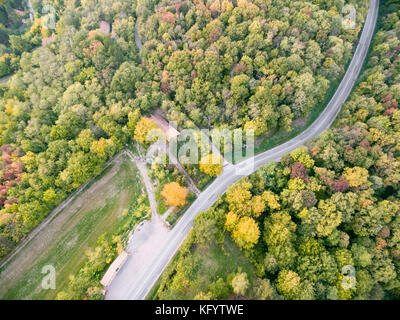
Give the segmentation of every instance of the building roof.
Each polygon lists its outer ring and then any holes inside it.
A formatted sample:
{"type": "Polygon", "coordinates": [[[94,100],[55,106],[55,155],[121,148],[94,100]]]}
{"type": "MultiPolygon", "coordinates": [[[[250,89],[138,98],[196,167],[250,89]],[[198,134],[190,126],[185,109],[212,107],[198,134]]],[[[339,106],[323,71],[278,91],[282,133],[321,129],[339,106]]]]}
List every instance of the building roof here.
{"type": "Polygon", "coordinates": [[[114,261],[110,266],[100,282],[104,287],[107,287],[111,282],[121,267],[122,267],[129,255],[126,251],[122,251],[121,253],[114,261]]]}

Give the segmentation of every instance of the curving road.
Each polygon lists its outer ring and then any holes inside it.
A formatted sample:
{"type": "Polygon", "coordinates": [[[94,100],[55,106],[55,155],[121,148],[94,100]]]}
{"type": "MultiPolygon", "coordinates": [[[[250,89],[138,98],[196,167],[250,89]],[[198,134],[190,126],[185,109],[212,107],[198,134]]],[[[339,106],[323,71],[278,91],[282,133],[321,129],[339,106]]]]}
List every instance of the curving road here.
{"type": "MultiPolygon", "coordinates": [[[[29,16],[32,24],[34,21],[34,10],[31,3],[31,0],[29,0],[27,4],[28,6],[29,16]]],[[[7,84],[7,83],[15,73],[14,72],[1,78],[0,79],[0,85],[4,85],[7,84]]]]}
{"type": "MultiPolygon", "coordinates": [[[[379,8],[379,0],[370,0],[370,8],[358,46],[346,73],[335,94],[328,105],[315,122],[301,134],[289,141],[281,145],[236,165],[226,165],[222,174],[204,191],[200,195],[165,239],[163,245],[152,256],[138,275],[127,272],[122,274],[128,274],[125,279],[113,282],[108,289],[110,295],[106,294],[106,300],[110,296],[114,299],[145,299],[169,262],[176,253],[192,227],[195,216],[200,212],[204,211],[214,204],[218,197],[224,193],[227,188],[243,176],[252,173],[259,167],[270,161],[278,160],[285,154],[303,145],[306,141],[319,136],[322,132],[330,127],[350,93],[358,77],[367,54],[375,29],[379,8]]],[[[130,268],[135,262],[130,258],[123,268],[130,268]]],[[[117,279],[121,274],[116,275],[117,279]]]]}

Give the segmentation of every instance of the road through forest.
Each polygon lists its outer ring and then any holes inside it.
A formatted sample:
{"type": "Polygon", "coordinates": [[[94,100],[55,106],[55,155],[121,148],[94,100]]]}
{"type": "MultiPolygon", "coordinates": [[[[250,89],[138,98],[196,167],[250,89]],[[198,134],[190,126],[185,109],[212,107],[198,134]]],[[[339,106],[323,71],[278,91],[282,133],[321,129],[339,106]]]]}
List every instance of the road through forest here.
{"type": "Polygon", "coordinates": [[[145,266],[137,273],[129,272],[130,269],[134,270],[135,261],[129,259],[124,266],[125,272],[118,274],[108,289],[107,299],[145,299],[148,294],[170,261],[176,253],[192,227],[195,216],[199,213],[206,210],[214,204],[218,197],[225,193],[228,187],[233,184],[242,177],[250,174],[263,165],[270,161],[277,161],[285,154],[303,145],[309,140],[317,137],[324,131],[330,127],[340,111],[342,105],[348,98],[358,77],[366,57],[375,30],[379,9],[379,0],[370,0],[370,7],[358,45],[349,67],[336,92],[327,106],[317,119],[304,131],[293,139],[274,148],[242,162],[236,165],[226,165],[222,174],[216,178],[208,188],[202,192],[173,229],[164,240],[158,250],[152,253],[152,258],[148,260],[145,266]]]}

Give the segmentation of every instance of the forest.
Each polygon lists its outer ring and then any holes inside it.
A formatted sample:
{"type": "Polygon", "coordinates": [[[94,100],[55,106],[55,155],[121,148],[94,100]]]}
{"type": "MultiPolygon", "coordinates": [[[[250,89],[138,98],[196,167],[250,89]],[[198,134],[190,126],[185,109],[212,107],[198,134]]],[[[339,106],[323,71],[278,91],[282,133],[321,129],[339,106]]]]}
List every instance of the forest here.
{"type": "MultiPolygon", "coordinates": [[[[345,1],[297,1],[279,0],[257,1],[193,1],[162,1],[156,4],[152,1],[47,0],[33,2],[35,21],[27,32],[16,37],[18,43],[34,35],[36,45],[47,36],[53,39],[31,52],[31,45],[16,50],[3,44],[1,51],[18,57],[14,75],[6,86],[0,86],[0,143],[1,147],[0,224],[0,257],[6,255],[70,193],[99,173],[106,161],[133,141],[149,146],[143,139],[154,124],[145,119],[159,108],[182,129],[197,126],[210,129],[224,127],[255,128],[258,135],[265,135],[279,127],[290,131],[292,121],[307,116],[342,75],[346,64],[351,57],[367,11],[368,1],[346,1],[357,9],[356,29],[348,29],[341,24],[345,1]],[[55,8],[57,22],[54,31],[44,27],[41,8],[48,4],[55,8]],[[143,47],[140,56],[135,42],[135,25],[137,21],[143,47]]],[[[21,5],[18,1],[5,0],[1,8],[3,14],[21,5]]],[[[209,176],[216,175],[215,170],[204,170],[209,176]]]]}
{"type": "Polygon", "coordinates": [[[400,98],[400,3],[386,0],[383,4],[379,23],[366,64],[359,81],[335,122],[333,128],[324,132],[319,138],[285,156],[278,162],[270,162],[251,175],[240,180],[212,208],[196,217],[194,227],[174,260],[168,267],[152,295],[156,299],[282,299],[329,300],[400,299],[400,195],[398,187],[400,180],[400,111],[398,105],[400,98]],[[227,272],[221,272],[221,266],[237,254],[230,244],[232,240],[242,252],[241,259],[227,272]],[[208,278],[204,276],[210,267],[219,272],[208,278]],[[203,256],[212,257],[208,260],[201,260],[203,256]]]}
{"type": "Polygon", "coordinates": [[[124,79],[129,79],[124,88],[131,88],[133,78],[123,75],[124,72],[141,75],[141,71],[137,66],[138,57],[134,41],[134,9],[131,1],[85,1],[79,4],[74,1],[51,1],[59,15],[54,33],[55,41],[30,52],[23,52],[19,63],[20,68],[6,86],[0,88],[0,127],[2,148],[0,218],[0,257],[6,254],[39,223],[71,192],[100,172],[107,160],[120,150],[133,138],[134,128],[140,117],[140,110],[134,107],[133,99],[120,100],[116,88],[123,90],[119,83],[124,79]],[[112,24],[112,33],[99,29],[102,21],[112,24]]]}
{"type": "Polygon", "coordinates": [[[347,5],[355,5],[357,16],[357,27],[348,29],[342,26],[344,1],[291,1],[287,0],[249,1],[245,0],[233,1],[164,1],[150,2],[138,6],[139,30],[144,46],[142,52],[144,66],[153,80],[160,84],[160,89],[165,95],[161,107],[168,115],[170,119],[185,127],[218,128],[235,128],[254,129],[256,134],[261,136],[282,128],[289,130],[292,121],[309,115],[310,111],[323,101],[329,88],[336,85],[343,74],[365,17],[369,1],[346,1],[347,5]]]}
{"type": "MultiPolygon", "coordinates": [[[[352,55],[366,15],[369,1],[319,0],[298,1],[280,0],[197,1],[61,0],[33,1],[36,22],[22,30],[15,9],[22,10],[22,1],[6,0],[0,3],[0,76],[15,72],[10,81],[0,88],[0,258],[6,255],[68,195],[100,172],[107,161],[134,141],[147,148],[146,133],[155,125],[147,118],[157,110],[163,111],[180,128],[233,128],[254,129],[258,136],[265,137],[279,129],[290,131],[294,122],[308,117],[311,111],[321,106],[328,92],[338,84],[352,55]],[[41,11],[46,3],[54,6],[57,17],[55,30],[43,28],[41,11]],[[342,21],[344,4],[352,4],[356,9],[356,28],[344,28],[342,21]],[[135,24],[144,43],[140,54],[135,41],[135,24]],[[55,39],[41,47],[42,39],[50,37],[55,39]]],[[[196,217],[193,230],[173,262],[162,277],[154,298],[225,299],[230,298],[281,299],[392,299],[400,297],[400,207],[398,186],[400,181],[400,66],[400,7],[396,1],[383,1],[381,17],[366,66],[356,87],[331,130],[275,163],[269,163],[250,176],[233,185],[214,207],[196,217]],[[196,252],[224,263],[228,251],[236,259],[219,276],[201,277],[203,267],[196,252]],[[214,255],[205,255],[211,247],[214,255]]],[[[99,287],[92,293],[86,291],[94,284],[80,286],[79,281],[88,273],[98,279],[95,253],[81,273],[58,298],[102,298],[99,287]]],[[[101,261],[101,270],[108,263],[101,261]]]]}

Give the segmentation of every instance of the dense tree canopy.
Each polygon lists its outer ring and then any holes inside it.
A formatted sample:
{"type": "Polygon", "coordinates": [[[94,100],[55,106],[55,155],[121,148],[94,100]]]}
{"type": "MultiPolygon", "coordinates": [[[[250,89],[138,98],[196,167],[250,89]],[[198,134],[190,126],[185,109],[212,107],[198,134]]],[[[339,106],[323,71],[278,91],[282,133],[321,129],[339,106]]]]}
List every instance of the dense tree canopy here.
{"type": "MultiPolygon", "coordinates": [[[[325,131],[320,137],[309,142],[307,148],[302,147],[282,157],[280,161],[268,163],[253,174],[233,185],[214,207],[195,219],[212,219],[219,231],[213,231],[215,242],[224,248],[223,234],[229,235],[256,269],[251,273],[228,276],[231,280],[231,292],[259,299],[398,299],[400,295],[400,237],[400,195],[398,186],[400,182],[400,113],[398,103],[400,99],[399,75],[400,25],[399,12],[400,4],[385,3],[379,29],[374,39],[366,68],[348,101],[344,105],[332,129],[325,131]],[[245,291],[244,280],[248,274],[257,277],[250,282],[253,290],[245,291]]],[[[168,282],[185,275],[176,264],[170,268],[170,278],[164,277],[157,297],[168,297],[172,292],[168,282]]],[[[204,281],[196,277],[196,270],[192,270],[189,274],[193,290],[183,286],[180,294],[174,293],[176,298],[204,289],[204,281]]],[[[202,241],[195,224],[193,234],[181,250],[181,255],[189,261],[193,246],[202,241]]],[[[243,85],[245,76],[233,80],[238,89],[235,100],[243,99],[250,91],[243,85]]],[[[299,87],[312,80],[303,73],[299,87]]],[[[294,18],[297,24],[305,21],[300,11],[294,18]]],[[[205,264],[210,265],[218,262],[217,257],[205,264]]],[[[234,32],[238,33],[243,29],[237,28],[234,32]]],[[[210,284],[208,294],[212,297],[210,284]]]]}
{"type": "MultiPolygon", "coordinates": [[[[14,34],[9,37],[0,32],[0,56],[5,54],[8,62],[15,58],[16,74],[5,87],[0,87],[0,142],[7,150],[3,155],[0,213],[1,256],[6,253],[46,216],[67,195],[99,172],[107,160],[133,139],[145,145],[147,133],[157,126],[147,117],[159,107],[180,127],[217,127],[222,124],[254,130],[260,135],[280,127],[289,128],[292,119],[306,115],[323,97],[333,80],[344,72],[343,65],[351,57],[351,51],[365,16],[367,1],[350,1],[357,7],[359,27],[353,30],[346,30],[338,23],[343,5],[340,1],[331,6],[312,2],[277,0],[264,2],[256,1],[223,2],[187,1],[162,1],[156,5],[154,1],[56,1],[32,1],[35,12],[35,22],[21,34],[14,34]],[[42,13],[46,3],[55,7],[57,27],[53,31],[44,27],[42,13]],[[135,42],[135,19],[139,17],[139,31],[143,43],[141,64],[135,42]],[[42,38],[52,36],[52,41],[39,48],[42,38]]],[[[17,21],[14,9],[23,9],[19,0],[8,0],[0,5],[0,13],[4,18],[7,34],[17,21]]],[[[251,220],[238,221],[237,237],[249,245],[255,241],[258,229],[251,220]],[[239,235],[243,229],[254,230],[250,239],[239,235]]],[[[221,164],[189,168],[189,172],[197,175],[204,186],[210,181],[200,175],[217,176],[222,170],[221,164]]],[[[261,214],[264,207],[260,197],[253,198],[252,213],[248,216],[253,219],[261,214]]],[[[0,60],[0,70],[3,66],[4,55],[0,60]]]]}
{"type": "Polygon", "coordinates": [[[161,105],[170,118],[184,126],[190,126],[191,121],[201,127],[222,126],[227,125],[236,128],[254,129],[258,136],[279,128],[290,129],[290,124],[293,119],[307,116],[317,104],[322,103],[328,90],[344,72],[344,66],[352,54],[352,49],[363,22],[368,1],[347,1],[356,7],[357,21],[355,30],[342,28],[342,9],[345,1],[334,2],[277,0],[259,1],[178,1],[163,0],[156,4],[150,1],[140,3],[140,34],[143,41],[143,62],[152,79],[159,85],[168,103],[161,105]],[[180,113],[186,114],[191,120],[183,124],[180,113]]]}
{"type": "MultiPolygon", "coordinates": [[[[124,147],[134,136],[136,126],[146,105],[130,95],[143,78],[143,74],[137,63],[137,52],[134,41],[134,9],[136,4],[129,0],[100,2],[92,0],[76,4],[72,2],[51,2],[58,10],[55,41],[32,52],[21,53],[20,69],[0,94],[0,126],[2,150],[2,172],[0,214],[0,257],[8,252],[21,238],[41,221],[69,193],[98,174],[107,160],[124,147]],[[112,31],[107,34],[98,29],[102,20],[108,22],[112,31]]],[[[12,49],[22,44],[20,36],[10,39],[12,49]]]]}

